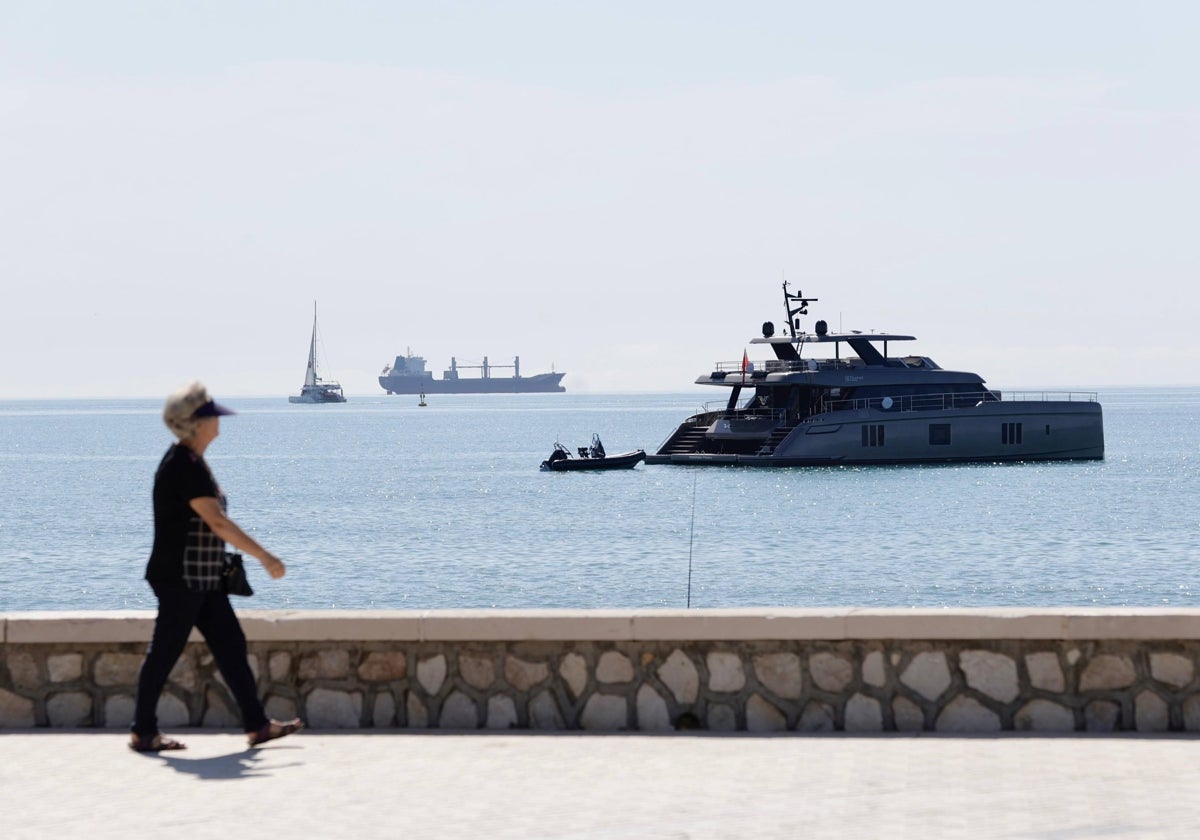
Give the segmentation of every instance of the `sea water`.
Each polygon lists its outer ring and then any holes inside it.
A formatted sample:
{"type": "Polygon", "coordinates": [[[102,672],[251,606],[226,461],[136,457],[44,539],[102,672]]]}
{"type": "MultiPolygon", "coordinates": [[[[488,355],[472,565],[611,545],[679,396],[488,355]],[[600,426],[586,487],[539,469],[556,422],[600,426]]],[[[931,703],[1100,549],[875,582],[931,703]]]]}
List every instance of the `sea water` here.
{"type": "MultiPolygon", "coordinates": [[[[287,578],[273,582],[247,557],[255,596],[243,605],[261,608],[578,608],[796,606],[950,607],[973,606],[1198,606],[1200,601],[1197,525],[1200,518],[1200,388],[1102,391],[1107,451],[1104,461],[937,466],[780,468],[646,466],[613,472],[547,473],[537,469],[557,439],[573,450],[599,433],[609,454],[640,448],[653,451],[709,394],[434,396],[421,408],[415,396],[353,396],[345,405],[291,405],[282,397],[226,400],[239,414],[222,419],[221,434],[205,456],[229,499],[231,517],[288,564],[287,578]]],[[[155,467],[172,439],[160,420],[161,400],[0,401],[0,611],[152,608],[153,596],[142,577],[152,538],[151,489],[155,467]]]]}

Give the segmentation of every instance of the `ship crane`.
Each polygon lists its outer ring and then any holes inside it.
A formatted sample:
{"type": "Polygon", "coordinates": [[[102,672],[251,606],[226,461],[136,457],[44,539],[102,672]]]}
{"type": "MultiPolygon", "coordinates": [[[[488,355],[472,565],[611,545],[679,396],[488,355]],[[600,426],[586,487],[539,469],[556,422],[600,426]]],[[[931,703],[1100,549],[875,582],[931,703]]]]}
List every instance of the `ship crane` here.
{"type": "Polygon", "coordinates": [[[519,360],[519,356],[514,356],[514,365],[491,365],[486,355],[480,365],[465,365],[457,363],[456,358],[452,356],[450,370],[456,374],[459,369],[480,369],[482,372],[482,378],[487,379],[491,377],[491,371],[498,368],[507,369],[512,369],[514,372],[513,377],[518,379],[520,375],[519,360]]]}

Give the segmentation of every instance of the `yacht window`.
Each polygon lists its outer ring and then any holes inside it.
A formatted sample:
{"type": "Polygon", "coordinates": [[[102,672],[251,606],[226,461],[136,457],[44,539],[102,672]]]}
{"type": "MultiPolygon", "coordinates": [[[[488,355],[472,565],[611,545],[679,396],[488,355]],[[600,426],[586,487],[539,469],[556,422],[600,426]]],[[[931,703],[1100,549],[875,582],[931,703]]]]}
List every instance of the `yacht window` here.
{"type": "Polygon", "coordinates": [[[1002,423],[1002,445],[1017,444],[1021,444],[1023,440],[1023,424],[1019,422],[1002,423]]]}
{"type": "Polygon", "coordinates": [[[864,424],[861,428],[862,447],[880,447],[884,446],[885,440],[885,425],[881,424],[864,424]]]}

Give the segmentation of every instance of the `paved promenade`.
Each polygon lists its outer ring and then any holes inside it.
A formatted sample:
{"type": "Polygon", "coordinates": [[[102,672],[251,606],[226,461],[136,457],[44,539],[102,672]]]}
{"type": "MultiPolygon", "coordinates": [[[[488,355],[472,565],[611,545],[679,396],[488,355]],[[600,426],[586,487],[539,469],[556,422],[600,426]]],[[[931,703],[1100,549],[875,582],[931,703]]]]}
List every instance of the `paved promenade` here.
{"type": "Polygon", "coordinates": [[[305,733],[251,751],[234,732],[172,731],[190,746],[183,752],[137,755],[125,748],[125,735],[111,731],[10,731],[0,734],[0,837],[16,838],[272,838],[288,837],[415,838],[1038,838],[1042,839],[1200,837],[1200,739],[1193,736],[827,736],[516,734],[305,733]]]}

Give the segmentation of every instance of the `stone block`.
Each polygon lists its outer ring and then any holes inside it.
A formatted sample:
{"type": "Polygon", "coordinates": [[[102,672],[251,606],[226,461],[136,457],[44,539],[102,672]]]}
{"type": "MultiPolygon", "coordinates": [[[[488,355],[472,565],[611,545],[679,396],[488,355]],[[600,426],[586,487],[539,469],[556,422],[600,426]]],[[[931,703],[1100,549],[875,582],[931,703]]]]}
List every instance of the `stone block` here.
{"type": "Polygon", "coordinates": [[[796,725],[797,730],[803,732],[832,732],[836,729],[834,709],[826,703],[818,701],[812,701],[806,705],[796,725]]]}
{"type": "Polygon", "coordinates": [[[846,732],[878,732],[883,730],[883,720],[882,709],[877,699],[856,693],[847,701],[844,716],[844,726],[846,732]]]}
{"type": "Polygon", "coordinates": [[[960,695],[946,705],[935,721],[935,729],[940,732],[963,733],[984,733],[1000,731],[1001,721],[998,715],[973,698],[960,695]]]}
{"type": "Polygon", "coordinates": [[[942,651],[926,652],[916,654],[900,676],[901,682],[915,691],[924,698],[931,701],[937,700],[951,685],[951,677],[945,655],[942,651]]]}
{"type": "Polygon", "coordinates": [[[1033,652],[1025,655],[1024,659],[1029,675],[1031,686],[1037,689],[1058,693],[1064,692],[1066,688],[1064,675],[1057,654],[1052,652],[1033,652]]]}
{"type": "Polygon", "coordinates": [[[1177,689],[1181,688],[1191,683],[1195,675],[1194,661],[1190,658],[1176,653],[1150,653],[1150,660],[1151,676],[1156,680],[1177,689]]]}
{"type": "Polygon", "coordinates": [[[230,728],[239,726],[242,722],[240,713],[236,709],[232,702],[221,693],[211,688],[206,693],[205,709],[203,715],[201,725],[210,728],[230,728]]]}
{"type": "MultiPolygon", "coordinates": [[[[174,694],[164,693],[159,699],[156,705],[156,713],[160,727],[180,727],[189,726],[191,721],[190,712],[186,703],[174,694]]],[[[240,723],[240,716],[236,722],[240,723]]]]}
{"type": "Polygon", "coordinates": [[[853,665],[843,657],[827,652],[818,652],[809,657],[809,671],[814,684],[819,688],[829,692],[840,693],[853,681],[853,665]]]}
{"type": "Polygon", "coordinates": [[[347,678],[351,674],[349,651],[345,649],[327,649],[319,651],[306,653],[302,655],[299,666],[299,679],[303,681],[322,679],[336,680],[347,678]]]}
{"type": "Polygon", "coordinates": [[[103,708],[105,728],[128,730],[132,722],[135,707],[134,698],[130,695],[122,694],[110,695],[105,699],[103,708]]]}
{"type": "Polygon", "coordinates": [[[417,676],[418,682],[429,695],[436,695],[441,689],[447,674],[447,664],[445,655],[439,654],[432,657],[417,660],[417,676]]]}
{"type": "Polygon", "coordinates": [[[185,653],[175,664],[168,676],[168,682],[178,686],[187,692],[195,692],[199,686],[199,675],[192,657],[185,653]]]}
{"type": "Polygon", "coordinates": [[[771,692],[782,699],[799,699],[802,694],[801,662],[796,654],[788,652],[758,654],[753,657],[753,668],[758,681],[771,692]]]}
{"type": "Polygon", "coordinates": [[[376,695],[373,706],[372,722],[373,728],[387,728],[395,726],[396,710],[396,704],[395,699],[390,691],[383,691],[376,695]]]}
{"type": "Polygon", "coordinates": [[[504,666],[505,679],[512,687],[521,692],[526,692],[536,685],[545,681],[549,676],[549,666],[544,662],[530,662],[511,655],[505,657],[504,666]]]}
{"type": "Polygon", "coordinates": [[[1014,716],[1014,729],[1021,731],[1048,732],[1071,732],[1075,730],[1075,719],[1073,711],[1069,708],[1039,697],[1023,705],[1014,716]]]}
{"type": "Polygon", "coordinates": [[[698,696],[699,688],[699,673],[693,662],[683,651],[676,649],[670,655],[664,663],[658,670],[658,676],[672,693],[676,701],[681,704],[690,704],[695,702],[698,696]]]}
{"type": "Polygon", "coordinates": [[[773,704],[758,694],[753,694],[746,703],[746,726],[748,732],[773,732],[784,731],[788,728],[785,714],[773,704]]]}
{"type": "Polygon", "coordinates": [[[0,728],[25,728],[32,727],[36,724],[34,703],[32,700],[0,688],[0,728]]]}
{"type": "Polygon", "coordinates": [[[429,727],[429,714],[427,705],[414,692],[409,692],[406,701],[407,728],[422,729],[429,727]]]}
{"type": "Polygon", "coordinates": [[[42,681],[39,672],[38,664],[32,654],[23,651],[10,653],[5,657],[13,687],[20,689],[41,689],[42,681]]]}
{"type": "Polygon", "coordinates": [[[358,668],[357,672],[360,679],[369,682],[387,682],[401,680],[407,676],[407,662],[405,654],[400,651],[373,651],[368,653],[358,668]]]}
{"type": "Polygon", "coordinates": [[[964,650],[959,655],[959,665],[964,674],[968,686],[1000,702],[1007,703],[1015,699],[1020,693],[1016,662],[1008,656],[985,650],[964,650]]]}
{"type": "Polygon", "coordinates": [[[94,680],[97,685],[105,687],[112,686],[135,686],[143,659],[141,654],[107,652],[100,655],[97,659],[94,666],[94,680]]]}
{"type": "Polygon", "coordinates": [[[735,710],[728,705],[717,703],[708,704],[706,728],[711,731],[728,732],[737,731],[737,719],[735,710]]]}
{"type": "Polygon", "coordinates": [[[270,695],[265,699],[264,706],[267,716],[273,719],[285,721],[290,720],[298,716],[298,710],[296,704],[292,699],[278,695],[270,695]]]}
{"type": "Polygon", "coordinates": [[[924,712],[918,705],[909,699],[901,696],[894,699],[892,703],[893,720],[897,731],[904,732],[915,732],[924,730],[925,726],[924,712]]]}
{"type": "Polygon", "coordinates": [[[515,705],[513,699],[506,695],[493,695],[488,698],[486,718],[486,728],[496,730],[516,728],[519,722],[515,705]]]}
{"type": "MultiPolygon", "coordinates": [[[[247,665],[253,677],[255,683],[257,684],[257,658],[250,654],[247,658],[247,665]]],[[[213,678],[216,683],[228,690],[228,685],[223,674],[218,670],[213,671],[213,678]]],[[[188,672],[186,669],[181,673],[185,674],[184,679],[194,684],[199,677],[193,672],[191,677],[186,676],[188,672]]]]}
{"type": "Polygon", "coordinates": [[[628,729],[628,713],[627,702],[624,697],[597,693],[592,695],[585,704],[580,720],[583,729],[597,731],[615,731],[628,729]]]}
{"type": "Polygon", "coordinates": [[[540,730],[561,730],[565,728],[565,724],[557,703],[549,690],[542,690],[529,702],[529,712],[530,728],[540,730]]]}
{"type": "Polygon", "coordinates": [[[673,728],[668,708],[665,700],[651,686],[643,684],[639,689],[636,696],[637,728],[643,731],[660,731],[669,730],[673,728]]]}
{"type": "Polygon", "coordinates": [[[1138,694],[1135,700],[1135,724],[1137,732],[1164,732],[1169,730],[1169,713],[1167,703],[1153,691],[1145,690],[1138,694]]]}
{"type": "Polygon", "coordinates": [[[882,651],[871,651],[864,656],[862,667],[862,678],[866,684],[876,687],[885,687],[887,680],[884,658],[882,651]]]}
{"type": "Polygon", "coordinates": [[[304,699],[306,721],[308,726],[314,729],[339,729],[346,728],[355,729],[361,726],[363,697],[361,693],[323,688],[317,688],[310,691],[304,699]]]}
{"type": "Polygon", "coordinates": [[[279,683],[286,682],[291,672],[292,656],[290,652],[284,651],[276,651],[269,654],[268,665],[268,671],[271,682],[279,683]]]}
{"type": "Polygon", "coordinates": [[[1112,732],[1120,729],[1121,717],[1121,708],[1119,704],[1109,701],[1099,700],[1088,703],[1084,708],[1085,730],[1091,732],[1112,732]]]}
{"type": "Polygon", "coordinates": [[[471,730],[479,728],[479,712],[475,701],[460,691],[454,689],[446,699],[442,706],[438,723],[439,728],[455,730],[471,730]]]}
{"type": "Polygon", "coordinates": [[[1136,679],[1136,669],[1131,659],[1124,655],[1101,654],[1092,658],[1086,665],[1080,678],[1080,691],[1107,690],[1125,688],[1133,684],[1136,679]]]}
{"type": "Polygon", "coordinates": [[[600,657],[596,670],[596,677],[599,682],[609,684],[631,682],[634,678],[634,669],[630,660],[622,653],[610,650],[603,653],[600,657]]]}
{"type": "Polygon", "coordinates": [[[736,653],[728,651],[712,651],[706,655],[706,666],[709,673],[709,689],[715,692],[728,693],[738,692],[745,686],[746,680],[744,667],[740,656],[736,653]]]}
{"type": "Polygon", "coordinates": [[[70,682],[81,678],[83,671],[83,656],[78,653],[53,654],[47,657],[47,672],[51,683],[57,683],[70,682]]]}
{"type": "Polygon", "coordinates": [[[583,656],[573,652],[567,654],[563,659],[559,667],[559,673],[575,699],[581,698],[587,687],[588,677],[588,670],[587,663],[583,656]]]}
{"type": "Polygon", "coordinates": [[[90,695],[82,692],[64,692],[50,695],[46,702],[47,721],[51,727],[77,727],[82,726],[89,722],[92,714],[93,702],[90,695]]]}
{"type": "Polygon", "coordinates": [[[465,653],[458,655],[458,671],[463,680],[470,686],[481,691],[485,691],[494,683],[496,674],[495,666],[491,656],[487,654],[465,653]]]}

